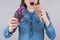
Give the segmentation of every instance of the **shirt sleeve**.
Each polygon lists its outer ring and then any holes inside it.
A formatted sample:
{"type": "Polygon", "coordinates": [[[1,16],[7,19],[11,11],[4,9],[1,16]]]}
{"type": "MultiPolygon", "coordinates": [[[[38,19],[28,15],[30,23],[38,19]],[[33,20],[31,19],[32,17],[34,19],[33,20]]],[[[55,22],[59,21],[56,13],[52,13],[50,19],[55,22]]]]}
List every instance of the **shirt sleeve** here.
{"type": "Polygon", "coordinates": [[[53,40],[54,39],[56,35],[55,30],[51,22],[50,17],[49,18],[47,11],[46,13],[47,17],[50,23],[48,27],[47,28],[45,24],[44,26],[45,26],[46,33],[49,38],[49,39],[53,40]]]}
{"type": "Polygon", "coordinates": [[[15,28],[13,32],[9,32],[9,30],[7,26],[4,30],[3,35],[5,38],[10,38],[15,31],[16,30],[15,28]]]}

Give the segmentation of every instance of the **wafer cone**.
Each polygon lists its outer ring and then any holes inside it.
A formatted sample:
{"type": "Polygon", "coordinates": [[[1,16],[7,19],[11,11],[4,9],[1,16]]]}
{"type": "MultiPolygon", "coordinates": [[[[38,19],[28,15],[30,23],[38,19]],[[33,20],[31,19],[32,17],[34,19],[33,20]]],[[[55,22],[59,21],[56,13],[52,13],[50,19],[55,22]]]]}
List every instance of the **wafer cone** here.
{"type": "MultiPolygon", "coordinates": [[[[37,4],[35,5],[34,6],[34,10],[36,11],[41,10],[39,8],[41,7],[37,4]]],[[[42,19],[40,14],[40,20],[42,24],[42,19]]]]}

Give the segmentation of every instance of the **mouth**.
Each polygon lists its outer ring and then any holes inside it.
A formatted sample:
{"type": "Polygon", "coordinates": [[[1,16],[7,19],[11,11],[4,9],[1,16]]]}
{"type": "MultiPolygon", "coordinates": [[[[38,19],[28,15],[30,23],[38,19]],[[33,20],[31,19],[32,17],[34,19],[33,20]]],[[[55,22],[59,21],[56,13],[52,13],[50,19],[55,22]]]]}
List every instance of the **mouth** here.
{"type": "Polygon", "coordinates": [[[34,4],[34,2],[30,2],[30,5],[33,6],[34,4]]]}

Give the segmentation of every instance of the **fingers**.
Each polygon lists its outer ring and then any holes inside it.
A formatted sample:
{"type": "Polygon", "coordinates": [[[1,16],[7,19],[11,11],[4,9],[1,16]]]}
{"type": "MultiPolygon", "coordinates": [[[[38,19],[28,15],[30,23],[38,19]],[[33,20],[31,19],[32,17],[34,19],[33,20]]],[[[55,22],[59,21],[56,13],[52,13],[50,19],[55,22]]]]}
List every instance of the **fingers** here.
{"type": "Polygon", "coordinates": [[[35,5],[34,8],[37,13],[37,15],[41,15],[42,16],[41,12],[42,13],[45,11],[42,10],[40,5],[35,5]]]}
{"type": "Polygon", "coordinates": [[[9,20],[13,21],[18,21],[18,19],[16,18],[12,18],[10,19],[8,20],[11,21],[9,20]]]}
{"type": "Polygon", "coordinates": [[[19,25],[19,23],[17,24],[13,24],[9,23],[9,26],[12,27],[17,27],[15,26],[19,25]]]}
{"type": "Polygon", "coordinates": [[[18,19],[16,18],[11,18],[10,20],[9,18],[9,23],[13,24],[17,24],[18,23],[18,19]]]}
{"type": "Polygon", "coordinates": [[[18,20],[17,18],[13,18],[9,19],[9,23],[8,21],[10,27],[17,27],[15,26],[19,25],[18,20]]]}
{"type": "Polygon", "coordinates": [[[41,11],[37,11],[38,16],[40,13],[41,17],[42,15],[46,15],[45,11],[43,10],[39,10],[41,11]]]}
{"type": "Polygon", "coordinates": [[[17,24],[19,22],[17,21],[10,21],[10,24],[17,24]]]}
{"type": "Polygon", "coordinates": [[[45,11],[41,9],[41,6],[37,4],[38,5],[34,5],[34,8],[37,13],[42,14],[40,13],[45,13],[45,11]]]}

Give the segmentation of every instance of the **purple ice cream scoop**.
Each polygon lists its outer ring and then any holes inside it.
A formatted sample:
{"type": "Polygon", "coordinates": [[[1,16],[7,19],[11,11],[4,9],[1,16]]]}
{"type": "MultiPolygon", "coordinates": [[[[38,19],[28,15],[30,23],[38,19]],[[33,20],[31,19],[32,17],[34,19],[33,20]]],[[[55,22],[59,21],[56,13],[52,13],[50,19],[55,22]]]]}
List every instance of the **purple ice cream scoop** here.
{"type": "Polygon", "coordinates": [[[17,17],[19,21],[19,23],[24,15],[24,6],[21,6],[16,12],[14,16],[16,19],[17,17]]]}

